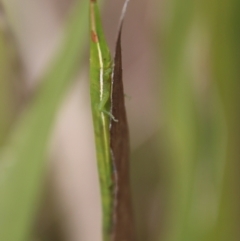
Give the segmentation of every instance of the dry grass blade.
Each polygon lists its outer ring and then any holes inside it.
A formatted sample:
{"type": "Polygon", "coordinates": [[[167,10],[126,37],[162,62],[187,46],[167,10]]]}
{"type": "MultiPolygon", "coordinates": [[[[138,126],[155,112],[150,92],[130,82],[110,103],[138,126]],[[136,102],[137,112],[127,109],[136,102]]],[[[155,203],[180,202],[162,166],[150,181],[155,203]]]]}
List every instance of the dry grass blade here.
{"type": "Polygon", "coordinates": [[[135,240],[133,224],[133,215],[131,201],[130,185],[129,170],[129,137],[127,120],[124,99],[124,94],[122,76],[122,56],[121,43],[122,21],[122,17],[120,29],[118,35],[116,46],[116,51],[114,61],[114,71],[112,89],[112,114],[118,121],[111,120],[111,128],[110,132],[111,136],[111,148],[113,157],[115,178],[115,219],[114,234],[113,241],[122,241],[120,240],[130,241],[135,240]]]}

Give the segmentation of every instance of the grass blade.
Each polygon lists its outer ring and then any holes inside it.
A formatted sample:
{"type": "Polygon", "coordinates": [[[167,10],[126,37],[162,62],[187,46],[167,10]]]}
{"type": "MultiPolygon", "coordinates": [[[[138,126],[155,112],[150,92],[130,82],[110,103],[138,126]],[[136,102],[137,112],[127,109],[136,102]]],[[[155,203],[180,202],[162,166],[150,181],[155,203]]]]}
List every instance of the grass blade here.
{"type": "Polygon", "coordinates": [[[115,180],[114,184],[115,188],[115,214],[114,241],[120,241],[122,240],[131,241],[135,240],[134,228],[133,213],[132,208],[130,188],[129,165],[129,154],[130,156],[129,139],[128,126],[125,107],[122,70],[122,50],[121,45],[122,23],[125,13],[127,0],[123,9],[123,13],[122,17],[120,21],[120,27],[117,40],[115,52],[114,65],[114,70],[112,88],[112,114],[118,121],[111,120],[111,127],[110,131],[111,135],[111,147],[114,165],[114,172],[115,180]]]}
{"type": "Polygon", "coordinates": [[[208,240],[209,235],[212,233],[218,215],[217,208],[219,204],[219,189],[221,188],[222,172],[224,166],[225,142],[225,127],[224,118],[222,114],[222,107],[217,97],[215,85],[211,83],[211,68],[206,67],[209,56],[208,42],[209,40],[208,27],[203,16],[201,1],[178,1],[172,0],[172,10],[166,30],[165,35],[166,39],[164,51],[165,57],[165,68],[166,80],[164,83],[164,99],[166,119],[166,130],[170,160],[168,164],[171,169],[167,177],[169,184],[169,204],[167,233],[163,240],[174,241],[208,240]],[[207,45],[202,44],[207,39],[207,45]],[[205,73],[201,71],[204,66],[205,73]],[[196,87],[201,88],[201,92],[196,87]]]}
{"type": "Polygon", "coordinates": [[[13,41],[12,35],[6,20],[6,16],[0,2],[0,67],[1,65],[0,72],[0,146],[3,145],[7,135],[9,134],[10,128],[16,115],[15,114],[19,105],[20,93],[17,93],[16,87],[17,81],[21,80],[20,74],[20,68],[18,68],[20,65],[16,50],[13,41]]]}
{"type": "Polygon", "coordinates": [[[112,165],[110,145],[110,132],[109,128],[110,124],[111,106],[110,100],[111,94],[111,77],[113,69],[112,66],[112,62],[109,49],[105,39],[101,23],[100,15],[97,2],[92,0],[90,3],[90,42],[91,40],[90,49],[90,90],[92,110],[93,121],[95,133],[95,139],[97,159],[101,192],[103,223],[103,237],[104,241],[107,241],[111,239],[113,220],[113,198],[112,165]]]}
{"type": "Polygon", "coordinates": [[[220,2],[213,0],[211,3],[210,8],[207,1],[205,1],[205,10],[207,18],[211,40],[211,62],[213,77],[216,85],[217,85],[227,127],[227,147],[225,161],[223,181],[221,188],[220,203],[218,211],[219,213],[215,229],[209,240],[218,240],[222,241],[233,240],[239,240],[240,237],[238,228],[239,224],[239,172],[238,174],[239,159],[240,127],[239,129],[240,112],[239,105],[240,101],[239,94],[240,86],[239,77],[240,77],[238,64],[240,60],[240,54],[239,47],[240,35],[239,24],[240,18],[239,16],[240,2],[236,0],[225,1],[225,0],[220,2]]]}

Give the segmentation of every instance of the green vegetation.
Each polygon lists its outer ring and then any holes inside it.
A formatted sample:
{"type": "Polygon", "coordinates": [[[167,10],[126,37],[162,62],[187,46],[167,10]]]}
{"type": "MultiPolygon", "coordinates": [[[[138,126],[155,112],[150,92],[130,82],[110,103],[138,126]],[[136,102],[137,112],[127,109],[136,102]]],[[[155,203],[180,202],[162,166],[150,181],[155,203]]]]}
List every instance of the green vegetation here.
{"type": "Polygon", "coordinates": [[[87,30],[86,22],[87,16],[87,4],[85,2],[77,4],[66,29],[66,36],[63,46],[51,68],[43,79],[41,87],[36,95],[18,121],[5,142],[0,154],[1,163],[0,186],[0,240],[11,241],[25,241],[29,234],[40,195],[42,181],[44,176],[46,153],[48,147],[48,143],[55,116],[63,98],[66,93],[71,81],[79,69],[79,60],[81,60],[85,42],[87,30]]]}
{"type": "Polygon", "coordinates": [[[110,240],[112,231],[113,217],[113,179],[112,181],[113,171],[110,144],[110,129],[111,107],[111,78],[113,71],[113,66],[109,49],[105,39],[101,24],[101,20],[99,11],[97,1],[90,1],[90,42],[91,40],[90,49],[90,88],[92,111],[95,134],[96,151],[101,191],[103,218],[103,237],[104,241],[110,240]]]}
{"type": "MultiPolygon", "coordinates": [[[[166,15],[159,24],[161,47],[157,52],[161,61],[161,69],[163,73],[160,80],[159,99],[163,108],[157,114],[163,116],[164,121],[159,130],[132,153],[132,192],[138,241],[240,241],[238,227],[240,222],[239,191],[240,124],[240,73],[239,69],[240,57],[240,13],[240,0],[195,0],[170,0],[166,6],[166,15]]],[[[41,197],[43,180],[46,174],[46,164],[49,142],[59,108],[74,78],[81,69],[90,26],[90,87],[98,164],[101,190],[103,221],[103,241],[111,241],[114,214],[113,181],[115,177],[111,158],[110,135],[109,126],[112,119],[110,102],[111,98],[111,78],[113,67],[109,49],[104,36],[96,1],[84,1],[76,0],[64,27],[64,41],[43,77],[39,86],[27,103],[21,103],[18,88],[21,84],[21,59],[18,53],[13,30],[10,25],[6,25],[4,18],[14,19],[14,11],[11,16],[0,15],[0,241],[27,241],[31,235],[41,197]],[[104,88],[100,85],[100,77],[103,77],[104,88]]],[[[125,201],[123,196],[117,201],[125,201]]]]}

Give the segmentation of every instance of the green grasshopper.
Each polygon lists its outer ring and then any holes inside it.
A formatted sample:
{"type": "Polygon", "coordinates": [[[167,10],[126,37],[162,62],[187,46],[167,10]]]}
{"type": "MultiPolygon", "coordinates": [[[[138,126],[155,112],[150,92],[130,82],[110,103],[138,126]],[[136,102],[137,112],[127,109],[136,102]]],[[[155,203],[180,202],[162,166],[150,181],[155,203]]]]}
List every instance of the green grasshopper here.
{"type": "Polygon", "coordinates": [[[113,68],[113,64],[108,46],[104,37],[103,30],[101,24],[100,15],[97,3],[93,0],[90,0],[90,36],[91,40],[90,49],[90,94],[91,98],[92,112],[95,135],[95,141],[99,174],[102,201],[103,225],[104,241],[110,240],[112,226],[113,208],[113,185],[112,176],[113,172],[112,167],[112,162],[110,146],[110,121],[113,117],[111,114],[111,87],[113,68]]]}
{"type": "MultiPolygon", "coordinates": [[[[130,217],[130,206],[129,197],[125,195],[129,189],[127,175],[127,169],[121,168],[116,168],[120,161],[123,165],[122,167],[127,167],[128,163],[128,136],[127,123],[125,113],[124,100],[119,96],[123,96],[122,79],[119,79],[121,70],[121,61],[116,60],[116,56],[121,59],[118,52],[115,56],[115,65],[112,60],[108,46],[103,33],[98,6],[96,0],[90,0],[90,36],[91,40],[90,49],[90,89],[93,120],[95,135],[95,140],[100,183],[101,189],[103,220],[103,235],[104,241],[115,240],[133,240],[131,230],[132,221],[130,217]],[[112,110],[119,118],[119,122],[113,117],[112,110]],[[126,200],[118,200],[120,196],[126,200]]],[[[121,16],[116,48],[119,52],[122,24],[123,20],[129,0],[126,0],[121,16]]]]}

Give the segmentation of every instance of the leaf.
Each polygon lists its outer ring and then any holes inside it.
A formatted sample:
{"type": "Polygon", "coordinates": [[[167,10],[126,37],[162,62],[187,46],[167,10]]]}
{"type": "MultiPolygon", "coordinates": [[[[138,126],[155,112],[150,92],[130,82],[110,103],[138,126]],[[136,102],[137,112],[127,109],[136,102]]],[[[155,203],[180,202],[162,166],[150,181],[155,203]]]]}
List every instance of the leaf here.
{"type": "Polygon", "coordinates": [[[38,199],[40,195],[42,181],[46,164],[45,162],[49,138],[57,111],[72,79],[80,67],[79,62],[82,58],[87,28],[86,20],[87,18],[87,2],[78,1],[78,3],[71,18],[67,29],[65,42],[62,49],[59,53],[54,64],[43,80],[39,92],[21,118],[5,144],[5,147],[0,154],[0,240],[9,241],[25,241],[29,235],[32,222],[38,203],[38,199]]]}
{"type": "Polygon", "coordinates": [[[121,39],[123,19],[124,17],[128,1],[126,1],[123,9],[122,13],[115,51],[114,65],[114,69],[112,87],[112,114],[117,121],[111,120],[111,126],[110,130],[111,138],[111,147],[114,165],[114,174],[115,180],[114,184],[115,188],[115,212],[114,241],[120,241],[124,240],[129,241],[135,240],[134,231],[133,213],[132,209],[131,198],[130,184],[129,169],[129,158],[130,154],[129,141],[129,136],[127,119],[126,114],[124,99],[124,93],[122,75],[122,58],[121,39]]]}

